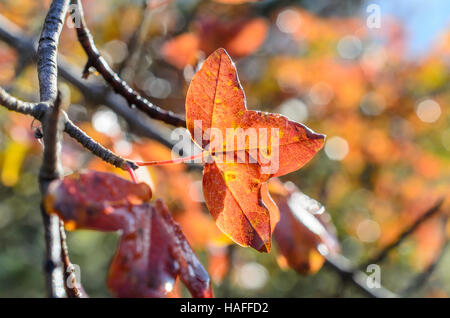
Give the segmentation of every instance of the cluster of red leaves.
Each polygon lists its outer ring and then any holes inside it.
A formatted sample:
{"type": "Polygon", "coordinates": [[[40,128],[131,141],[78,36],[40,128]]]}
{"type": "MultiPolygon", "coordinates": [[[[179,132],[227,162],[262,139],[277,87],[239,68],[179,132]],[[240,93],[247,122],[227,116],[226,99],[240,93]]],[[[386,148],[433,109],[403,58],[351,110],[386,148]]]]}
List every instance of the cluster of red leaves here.
{"type": "Polygon", "coordinates": [[[166,206],[159,200],[154,204],[149,203],[151,196],[151,189],[144,183],[135,184],[112,174],[93,171],[89,171],[69,176],[51,183],[45,202],[46,210],[58,214],[65,222],[68,227],[80,229],[88,229],[102,231],[121,231],[121,237],[119,246],[110,268],[108,278],[108,286],[115,295],[121,297],[162,297],[172,290],[178,276],[190,291],[193,297],[212,297],[212,292],[208,274],[199,261],[184,236],[179,226],[173,220],[166,206]]]}

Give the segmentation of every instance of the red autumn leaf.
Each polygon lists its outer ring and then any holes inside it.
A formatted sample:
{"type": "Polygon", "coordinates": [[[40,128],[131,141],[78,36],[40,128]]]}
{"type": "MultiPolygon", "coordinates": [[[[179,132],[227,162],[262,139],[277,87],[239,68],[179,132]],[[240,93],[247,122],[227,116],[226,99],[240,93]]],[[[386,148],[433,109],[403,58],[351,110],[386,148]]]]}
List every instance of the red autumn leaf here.
{"type": "Polygon", "coordinates": [[[280,252],[286,259],[289,266],[301,274],[311,274],[317,272],[323,264],[325,256],[330,253],[332,254],[339,251],[339,244],[335,234],[335,230],[329,215],[325,211],[324,207],[320,203],[301,192],[294,184],[290,183],[283,184],[274,178],[269,185],[270,191],[280,210],[280,221],[277,225],[274,232],[274,237],[280,252]]]}
{"type": "Polygon", "coordinates": [[[180,228],[173,220],[166,206],[159,200],[153,205],[149,203],[151,196],[151,189],[144,183],[136,184],[121,178],[113,174],[93,171],[82,172],[51,183],[45,202],[47,210],[58,214],[69,227],[105,231],[122,231],[118,249],[111,264],[107,281],[111,291],[118,297],[163,297],[172,290],[178,275],[194,297],[213,297],[208,274],[196,257],[180,228]]]}
{"type": "Polygon", "coordinates": [[[209,152],[212,160],[205,164],[203,175],[203,190],[206,203],[219,228],[241,246],[250,246],[262,252],[269,252],[271,245],[271,235],[278,218],[278,212],[276,206],[272,201],[264,183],[271,177],[284,175],[298,169],[308,162],[323,145],[324,136],[313,132],[303,125],[289,120],[284,116],[247,110],[244,92],[240,84],[234,64],[224,49],[219,49],[208,57],[191,82],[186,99],[186,113],[187,127],[196,143],[209,152]],[[227,131],[233,133],[244,142],[234,143],[235,139],[226,142],[227,131]],[[232,153],[235,162],[226,161],[224,150],[228,154],[232,153]],[[252,132],[255,138],[245,137],[246,132],[252,132]],[[196,140],[199,132],[202,140],[196,140]],[[221,135],[223,140],[217,137],[221,135]]]}

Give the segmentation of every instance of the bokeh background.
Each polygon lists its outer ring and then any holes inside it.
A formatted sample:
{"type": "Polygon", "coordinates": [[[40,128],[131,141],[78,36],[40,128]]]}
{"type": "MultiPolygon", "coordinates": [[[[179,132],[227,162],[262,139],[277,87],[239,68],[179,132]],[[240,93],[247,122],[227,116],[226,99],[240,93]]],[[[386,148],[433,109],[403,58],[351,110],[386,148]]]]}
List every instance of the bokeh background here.
{"type": "MultiPolygon", "coordinates": [[[[186,89],[199,63],[218,47],[225,47],[235,61],[247,98],[248,108],[281,113],[327,135],[326,147],[305,167],[283,178],[293,182],[306,194],[324,204],[335,226],[343,254],[355,264],[363,263],[392,241],[440,198],[448,198],[440,213],[425,222],[380,264],[382,284],[394,292],[400,290],[441,255],[441,259],[428,281],[415,290],[410,296],[447,297],[450,293],[450,253],[441,252],[450,232],[443,219],[449,210],[450,154],[450,2],[446,0],[351,1],[317,0],[290,1],[198,0],[150,1],[145,10],[145,1],[85,0],[84,5],[87,22],[102,53],[113,68],[137,90],[161,107],[183,114],[186,89]],[[369,16],[380,9],[380,25],[369,16]]],[[[270,254],[261,254],[248,248],[230,247],[217,231],[202,203],[199,172],[180,165],[140,169],[140,178],[152,185],[156,197],[164,198],[214,279],[214,289],[217,296],[320,297],[353,297],[362,295],[327,267],[315,268],[316,273],[303,276],[286,267],[286,261],[278,255],[276,245],[270,254]]],[[[43,239],[37,179],[41,158],[41,143],[33,137],[36,124],[29,117],[0,109],[0,297],[44,297],[43,262],[43,239]]],[[[85,99],[71,84],[59,81],[70,89],[72,104],[68,111],[71,118],[97,140],[124,156],[149,160],[168,159],[171,150],[153,141],[132,134],[124,121],[109,109],[85,99]]],[[[90,297],[110,297],[105,283],[108,267],[118,240],[117,234],[79,231],[68,234],[72,262],[81,266],[81,280],[90,297]]],[[[15,50],[0,41],[0,84],[16,96],[29,101],[38,101],[37,73],[34,63],[24,64],[15,50]]],[[[38,38],[50,0],[0,0],[0,13],[22,28],[31,37],[38,38]]],[[[92,157],[73,141],[65,139],[62,153],[65,174],[84,168],[111,170],[107,165],[92,157]]],[[[76,38],[74,29],[65,26],[61,39],[60,53],[81,73],[86,57],[76,38]]],[[[102,81],[98,74],[92,73],[91,80],[102,81]]]]}

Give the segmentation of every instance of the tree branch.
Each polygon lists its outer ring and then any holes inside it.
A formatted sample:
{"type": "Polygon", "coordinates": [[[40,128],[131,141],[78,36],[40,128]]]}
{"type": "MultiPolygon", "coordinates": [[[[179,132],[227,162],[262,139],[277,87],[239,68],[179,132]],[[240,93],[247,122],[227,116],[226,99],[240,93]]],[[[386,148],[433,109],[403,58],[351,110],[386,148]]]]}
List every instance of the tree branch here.
{"type": "Polygon", "coordinates": [[[22,101],[14,97],[9,94],[1,87],[0,88],[0,104],[6,107],[8,110],[17,112],[28,115],[31,115],[36,118],[36,114],[38,107],[39,103],[31,103],[22,101]]]}
{"type": "Polygon", "coordinates": [[[77,0],[71,0],[71,4],[77,6],[76,12],[77,16],[73,23],[79,23],[76,28],[78,39],[88,57],[88,59],[83,72],[83,78],[87,78],[89,75],[89,68],[94,67],[112,87],[114,91],[124,97],[130,106],[134,105],[139,109],[150,117],[178,127],[186,127],[186,122],[184,117],[165,110],[153,104],[148,100],[133,89],[113,71],[104,58],[100,54],[93,40],[93,38],[88,28],[84,19],[84,15],[81,1],[77,0]]]}
{"type": "Polygon", "coordinates": [[[56,298],[64,297],[63,281],[60,254],[61,256],[60,232],[59,223],[60,221],[57,215],[47,213],[44,206],[44,199],[50,182],[60,177],[61,173],[60,158],[59,127],[60,125],[59,120],[60,100],[59,96],[56,100],[51,112],[46,112],[43,122],[44,145],[43,162],[39,174],[39,183],[42,195],[41,210],[44,222],[45,239],[46,247],[46,258],[45,267],[47,287],[47,293],[49,297],[56,298]]]}
{"type": "Polygon", "coordinates": [[[59,0],[57,1],[52,1],[50,8],[45,20],[43,30],[40,37],[38,49],[38,73],[40,92],[40,98],[41,102],[52,102],[56,99],[57,93],[57,50],[59,39],[64,23],[64,19],[66,15],[68,7],[68,0],[59,0]]]}
{"type": "MultiPolygon", "coordinates": [[[[108,149],[99,144],[78,127],[70,120],[65,112],[61,110],[61,115],[64,127],[64,131],[78,142],[85,148],[96,156],[109,163],[125,170],[128,165],[135,170],[138,166],[133,161],[127,160],[117,155],[108,149]]],[[[45,113],[49,111],[49,105],[46,103],[30,103],[22,101],[8,94],[4,89],[0,87],[0,105],[4,105],[9,110],[33,116],[36,119],[41,121],[45,113]]]]}
{"type": "MultiPolygon", "coordinates": [[[[43,163],[39,175],[39,183],[43,199],[44,199],[49,183],[60,176],[61,170],[59,157],[60,153],[59,134],[59,112],[61,99],[57,97],[57,46],[59,41],[59,37],[63,26],[63,20],[66,15],[68,6],[68,0],[54,0],[51,4],[50,8],[45,20],[39,43],[38,52],[38,73],[40,92],[40,100],[42,105],[48,104],[52,104],[51,111],[46,111],[43,120],[44,146],[43,163]]],[[[46,261],[45,266],[47,293],[49,297],[64,297],[63,281],[60,254],[61,256],[61,250],[59,220],[58,216],[47,214],[42,200],[41,209],[44,225],[46,248],[46,261]]]]}
{"type": "Polygon", "coordinates": [[[66,238],[66,234],[64,228],[64,224],[62,220],[60,220],[61,257],[63,263],[63,267],[64,287],[68,298],[82,298],[86,297],[84,290],[81,286],[81,283],[77,283],[74,267],[70,260],[66,238]],[[70,284],[68,283],[70,279],[70,284]]]}
{"type": "Polygon", "coordinates": [[[60,141],[61,138],[60,133],[62,126],[60,120],[59,120],[61,100],[60,95],[57,95],[54,105],[50,111],[46,112],[43,121],[43,138],[44,144],[43,161],[39,176],[41,187],[42,185],[42,192],[46,194],[48,183],[59,178],[62,173],[62,169],[60,159],[61,146],[60,141]]]}

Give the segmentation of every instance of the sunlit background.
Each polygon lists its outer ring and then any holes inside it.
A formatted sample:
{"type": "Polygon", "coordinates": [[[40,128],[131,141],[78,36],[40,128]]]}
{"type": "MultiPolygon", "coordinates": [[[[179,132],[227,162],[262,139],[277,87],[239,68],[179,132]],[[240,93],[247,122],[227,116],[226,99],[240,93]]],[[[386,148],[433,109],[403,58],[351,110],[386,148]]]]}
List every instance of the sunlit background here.
{"type": "MultiPolygon", "coordinates": [[[[199,0],[153,1],[143,10],[144,1],[98,0],[84,2],[86,20],[103,55],[113,68],[139,92],[161,107],[183,114],[186,89],[199,64],[218,47],[224,47],[235,61],[247,98],[248,108],[280,113],[327,135],[325,147],[306,167],[283,178],[292,181],[306,194],[324,204],[336,227],[343,254],[355,264],[362,264],[393,240],[440,198],[448,198],[441,212],[423,224],[380,264],[382,284],[394,292],[405,288],[413,277],[423,271],[439,257],[450,232],[444,217],[449,211],[450,153],[450,0],[350,1],[317,0],[287,1],[199,0]]],[[[269,255],[229,244],[218,232],[202,202],[200,173],[180,166],[140,168],[138,177],[152,186],[156,197],[164,198],[214,280],[216,296],[323,297],[362,296],[352,285],[345,285],[336,273],[323,266],[316,274],[302,276],[286,266],[286,260],[278,255],[276,245],[269,255]]],[[[8,112],[0,108],[0,297],[44,296],[43,263],[43,239],[37,178],[43,146],[33,136],[38,123],[23,115],[8,112]]],[[[170,159],[170,150],[155,142],[132,134],[123,119],[105,106],[95,104],[66,82],[59,81],[70,88],[72,104],[68,110],[69,116],[95,139],[123,156],[136,159],[161,160],[170,159]]],[[[68,233],[72,262],[81,266],[81,281],[90,296],[110,296],[105,284],[109,263],[117,245],[118,235],[86,231],[68,233]]],[[[16,96],[29,101],[38,101],[38,84],[35,64],[24,65],[16,51],[0,41],[0,84],[16,96]]],[[[50,0],[0,0],[0,13],[19,26],[32,38],[38,38],[50,0]]],[[[415,290],[410,296],[445,297],[450,296],[450,252],[445,253],[428,281],[415,290]]],[[[66,174],[86,167],[102,170],[113,170],[86,152],[70,139],[64,139],[63,163],[66,174]]],[[[74,29],[66,27],[61,36],[60,53],[81,73],[86,57],[76,38],[74,29]]],[[[95,71],[90,78],[102,80],[95,71]]]]}

